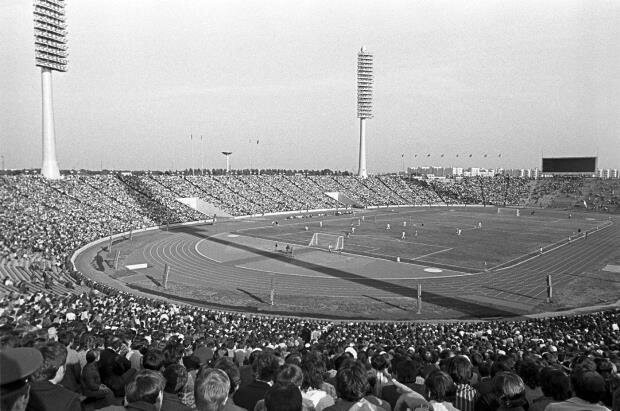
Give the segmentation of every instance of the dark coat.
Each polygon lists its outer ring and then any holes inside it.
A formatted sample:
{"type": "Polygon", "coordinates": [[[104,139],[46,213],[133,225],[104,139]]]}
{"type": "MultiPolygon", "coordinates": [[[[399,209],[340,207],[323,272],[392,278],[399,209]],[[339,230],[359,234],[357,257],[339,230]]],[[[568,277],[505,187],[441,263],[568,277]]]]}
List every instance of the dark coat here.
{"type": "Polygon", "coordinates": [[[36,381],[31,384],[30,397],[27,408],[28,411],[53,411],[57,410],[76,411],[80,411],[83,409],[79,395],[59,385],[54,384],[48,381],[36,381]]]}
{"type": "Polygon", "coordinates": [[[245,386],[241,386],[238,390],[234,395],[234,403],[238,406],[246,409],[247,410],[254,410],[256,403],[260,400],[264,398],[267,391],[271,386],[265,382],[256,380],[245,386]]]}
{"type": "Polygon", "coordinates": [[[181,402],[177,394],[173,393],[163,392],[163,400],[162,404],[161,411],[191,411],[192,409],[181,402]]]}

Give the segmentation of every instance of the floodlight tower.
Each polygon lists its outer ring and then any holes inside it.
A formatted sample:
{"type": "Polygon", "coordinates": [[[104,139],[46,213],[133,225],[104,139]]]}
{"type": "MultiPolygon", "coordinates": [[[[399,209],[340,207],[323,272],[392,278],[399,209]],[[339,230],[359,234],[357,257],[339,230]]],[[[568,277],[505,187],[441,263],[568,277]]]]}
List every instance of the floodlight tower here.
{"type": "Polygon", "coordinates": [[[226,173],[228,174],[230,170],[230,162],[229,158],[232,153],[232,152],[227,151],[223,151],[222,154],[226,156],[226,173]]]}
{"type": "Polygon", "coordinates": [[[63,72],[67,71],[67,34],[65,20],[65,0],[34,0],[35,65],[41,68],[42,102],[42,132],[43,162],[41,170],[42,175],[49,179],[60,179],[60,174],[56,157],[52,86],[52,71],[58,71],[63,72]]]}
{"type": "Polygon", "coordinates": [[[372,110],[373,74],[373,55],[367,52],[365,47],[362,47],[358,53],[357,76],[357,116],[360,120],[360,136],[358,176],[362,178],[367,178],[366,161],[365,121],[365,120],[373,117],[372,110]]]}

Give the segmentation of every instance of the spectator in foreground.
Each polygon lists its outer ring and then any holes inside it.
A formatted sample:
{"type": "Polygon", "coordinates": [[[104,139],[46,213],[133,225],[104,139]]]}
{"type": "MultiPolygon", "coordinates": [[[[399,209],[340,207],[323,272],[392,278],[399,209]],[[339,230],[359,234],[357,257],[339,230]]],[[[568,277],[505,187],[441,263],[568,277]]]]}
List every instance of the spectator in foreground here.
{"type": "Polygon", "coordinates": [[[342,411],[354,409],[361,409],[377,411],[383,411],[384,409],[365,398],[369,388],[368,380],[365,368],[362,364],[354,360],[346,360],[340,367],[336,376],[336,389],[338,394],[338,398],[334,405],[326,408],[325,411],[342,411]]]}
{"type": "Polygon", "coordinates": [[[43,362],[37,371],[32,374],[32,382],[30,390],[30,398],[27,409],[34,411],[44,411],[65,410],[70,411],[83,409],[79,396],[75,393],[59,385],[64,378],[65,366],[67,352],[66,348],[63,344],[55,342],[56,343],[49,343],[39,348],[43,358],[43,362]]]}
{"type": "Polygon", "coordinates": [[[605,382],[602,376],[595,371],[590,369],[586,366],[578,365],[571,374],[570,380],[574,392],[574,396],[564,401],[560,402],[550,403],[545,409],[545,411],[566,411],[577,410],[608,411],[609,409],[599,403],[605,394],[605,382]]]}
{"type": "Polygon", "coordinates": [[[299,389],[294,383],[276,383],[273,387],[269,389],[265,395],[265,406],[267,411],[302,411],[303,408],[302,403],[302,397],[299,389]]]}
{"type": "Polygon", "coordinates": [[[242,409],[236,406],[229,398],[230,381],[226,373],[222,370],[203,367],[198,373],[195,385],[195,395],[196,409],[199,411],[238,411],[242,409]]]}
{"type": "Polygon", "coordinates": [[[524,411],[528,410],[529,404],[527,400],[525,385],[521,377],[514,373],[510,372],[506,372],[504,376],[501,388],[501,393],[498,393],[499,401],[500,406],[499,406],[498,411],[524,411]]]}
{"type": "Polygon", "coordinates": [[[125,388],[125,407],[111,406],[103,408],[102,411],[118,411],[122,410],[133,411],[160,411],[163,399],[163,390],[165,385],[165,381],[161,374],[150,370],[143,370],[136,374],[134,379],[127,384],[125,388]]]}
{"type": "Polygon", "coordinates": [[[455,398],[456,387],[451,377],[445,372],[437,370],[429,375],[425,380],[425,385],[427,389],[427,399],[428,397],[434,411],[458,411],[454,406],[453,402],[455,398]]]}
{"type": "Polygon", "coordinates": [[[247,410],[252,411],[258,401],[264,398],[265,394],[273,382],[275,374],[278,369],[278,362],[276,358],[272,353],[262,352],[255,357],[252,367],[255,375],[255,380],[247,385],[241,386],[235,394],[234,400],[235,404],[247,410]]]}
{"type": "Polygon", "coordinates": [[[571,397],[570,382],[568,375],[561,370],[551,367],[546,367],[541,370],[540,374],[541,388],[543,395],[535,399],[530,407],[530,411],[544,411],[547,405],[553,402],[565,401],[571,397]]]}
{"type": "Polygon", "coordinates": [[[33,348],[19,348],[10,348],[0,351],[0,409],[8,411],[25,411],[28,404],[30,385],[26,379],[39,368],[43,362],[43,358],[40,352],[33,348]]]}
{"type": "Polygon", "coordinates": [[[182,403],[180,399],[180,395],[187,382],[188,374],[184,366],[177,364],[172,364],[167,366],[163,373],[163,375],[166,381],[163,394],[163,398],[161,410],[164,411],[191,411],[191,408],[182,403]]]}
{"type": "Polygon", "coordinates": [[[461,411],[473,411],[478,392],[470,384],[472,377],[473,367],[469,359],[462,355],[458,355],[448,360],[448,373],[456,385],[456,398],[454,404],[455,407],[461,411]]]}

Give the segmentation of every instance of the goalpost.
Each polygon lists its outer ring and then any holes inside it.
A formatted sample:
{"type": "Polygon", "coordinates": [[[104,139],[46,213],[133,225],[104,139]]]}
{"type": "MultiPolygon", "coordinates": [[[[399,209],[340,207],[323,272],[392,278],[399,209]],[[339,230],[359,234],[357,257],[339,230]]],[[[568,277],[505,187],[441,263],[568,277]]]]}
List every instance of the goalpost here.
{"type": "Polygon", "coordinates": [[[344,244],[344,236],[340,235],[331,234],[323,233],[314,233],[311,240],[309,244],[310,247],[315,247],[327,249],[330,249],[334,251],[339,251],[343,250],[344,244]]]}

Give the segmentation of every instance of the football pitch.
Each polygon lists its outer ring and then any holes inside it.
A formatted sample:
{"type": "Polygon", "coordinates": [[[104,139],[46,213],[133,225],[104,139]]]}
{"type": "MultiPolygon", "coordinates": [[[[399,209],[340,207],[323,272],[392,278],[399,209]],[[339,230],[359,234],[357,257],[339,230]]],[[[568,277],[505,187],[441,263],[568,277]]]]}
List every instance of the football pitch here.
{"type": "Polygon", "coordinates": [[[608,222],[602,217],[583,214],[573,214],[562,210],[479,207],[432,207],[411,209],[385,208],[367,211],[358,211],[353,214],[297,216],[293,219],[282,221],[274,220],[271,224],[238,230],[237,234],[275,241],[282,248],[289,246],[308,246],[315,233],[324,234],[321,248],[328,249],[327,242],[335,244],[338,236],[344,237],[343,253],[428,266],[434,266],[462,272],[476,272],[516,263],[527,255],[533,255],[541,249],[546,250],[597,229],[608,222]]]}

